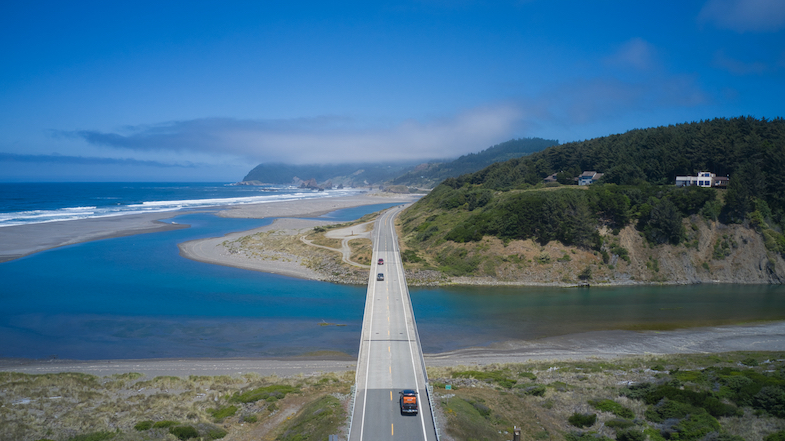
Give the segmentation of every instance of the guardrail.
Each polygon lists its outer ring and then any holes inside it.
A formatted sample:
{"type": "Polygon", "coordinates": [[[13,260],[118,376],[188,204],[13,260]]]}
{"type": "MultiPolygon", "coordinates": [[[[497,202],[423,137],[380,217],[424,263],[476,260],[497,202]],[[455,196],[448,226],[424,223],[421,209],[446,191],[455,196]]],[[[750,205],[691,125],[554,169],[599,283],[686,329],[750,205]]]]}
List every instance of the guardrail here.
{"type": "Polygon", "coordinates": [[[356,400],[356,383],[351,386],[351,397],[349,409],[349,421],[346,436],[347,441],[350,437],[353,419],[354,411],[356,400]]]}

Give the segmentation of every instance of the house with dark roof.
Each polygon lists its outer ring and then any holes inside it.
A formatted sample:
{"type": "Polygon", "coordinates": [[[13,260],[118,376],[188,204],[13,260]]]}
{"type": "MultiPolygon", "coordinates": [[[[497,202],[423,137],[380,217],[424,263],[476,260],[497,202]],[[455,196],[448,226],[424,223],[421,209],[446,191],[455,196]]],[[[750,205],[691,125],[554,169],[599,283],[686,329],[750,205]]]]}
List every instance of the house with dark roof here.
{"type": "Polygon", "coordinates": [[[584,171],[578,178],[578,185],[589,185],[594,183],[598,181],[603,175],[603,173],[598,173],[595,171],[584,171]]]}

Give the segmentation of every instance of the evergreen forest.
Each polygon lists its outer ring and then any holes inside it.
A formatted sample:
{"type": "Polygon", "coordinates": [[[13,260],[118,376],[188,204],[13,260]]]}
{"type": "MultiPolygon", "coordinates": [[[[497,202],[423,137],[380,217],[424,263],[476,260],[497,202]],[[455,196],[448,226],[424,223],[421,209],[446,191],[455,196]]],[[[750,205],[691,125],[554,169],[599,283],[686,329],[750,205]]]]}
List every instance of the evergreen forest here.
{"type": "Polygon", "coordinates": [[[604,225],[615,232],[628,225],[635,225],[651,244],[680,243],[686,238],[682,218],[694,215],[725,223],[746,223],[763,234],[767,249],[773,252],[785,252],[785,153],[785,120],[779,118],[772,120],[738,117],[635,130],[622,134],[554,146],[530,155],[497,163],[477,172],[447,179],[403,216],[405,233],[412,233],[421,246],[438,241],[468,242],[480,240],[485,234],[505,240],[532,239],[542,244],[553,240],[584,248],[602,250],[602,240],[597,230],[604,225]],[[701,170],[730,178],[728,189],[674,186],[676,175],[695,175],[701,170]],[[576,186],[574,178],[588,170],[605,173],[600,182],[584,187],[576,186]],[[543,178],[555,173],[559,183],[543,184],[543,178]]]}

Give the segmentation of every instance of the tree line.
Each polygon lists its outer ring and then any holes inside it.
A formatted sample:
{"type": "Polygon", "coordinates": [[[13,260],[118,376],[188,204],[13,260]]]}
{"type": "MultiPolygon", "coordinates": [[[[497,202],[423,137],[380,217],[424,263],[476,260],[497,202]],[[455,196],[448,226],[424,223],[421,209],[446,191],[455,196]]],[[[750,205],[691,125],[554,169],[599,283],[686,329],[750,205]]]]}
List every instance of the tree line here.
{"type": "Polygon", "coordinates": [[[442,231],[444,239],[459,242],[479,240],[484,234],[506,239],[533,239],[541,243],[557,239],[565,244],[597,249],[600,245],[596,227],[602,223],[616,230],[633,223],[651,243],[679,243],[686,237],[681,219],[694,214],[728,223],[749,222],[760,231],[767,234],[767,247],[785,253],[785,240],[781,232],[785,226],[785,120],[779,118],[772,120],[742,117],[729,119],[722,118],[706,121],[631,131],[623,134],[554,146],[527,156],[493,164],[477,172],[447,179],[418,204],[424,209],[461,210],[470,213],[447,231],[442,231]],[[677,175],[696,175],[700,170],[730,176],[729,186],[718,199],[718,190],[694,187],[677,188],[673,184],[677,175]],[[567,187],[553,191],[529,191],[543,186],[543,178],[554,173],[562,184],[573,184],[576,177],[586,169],[605,173],[600,182],[585,189],[567,187]]]}

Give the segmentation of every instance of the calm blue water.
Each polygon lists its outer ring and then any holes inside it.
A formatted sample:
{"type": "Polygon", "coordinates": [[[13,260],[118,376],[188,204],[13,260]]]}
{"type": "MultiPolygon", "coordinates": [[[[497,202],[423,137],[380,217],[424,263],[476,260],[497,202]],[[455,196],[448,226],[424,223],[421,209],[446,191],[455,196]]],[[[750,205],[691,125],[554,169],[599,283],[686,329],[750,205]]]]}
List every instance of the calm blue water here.
{"type": "MultiPolygon", "coordinates": [[[[226,219],[203,213],[177,216],[175,221],[192,226],[187,229],[91,242],[51,250],[0,264],[0,280],[4,281],[0,301],[0,357],[20,357],[39,358],[55,355],[64,359],[120,358],[294,355],[327,348],[357,353],[366,288],[309,281],[195,262],[179,256],[177,243],[200,238],[220,236],[232,231],[242,231],[269,224],[273,220],[226,219]],[[319,326],[320,321],[347,326],[319,326]]],[[[347,221],[397,204],[378,204],[333,212],[328,217],[332,220],[347,221]]]]}
{"type": "MultiPolygon", "coordinates": [[[[0,264],[0,357],[46,358],[51,356],[78,359],[186,357],[255,357],[296,355],[319,350],[335,350],[357,355],[366,287],[314,282],[196,262],[179,257],[177,243],[259,227],[273,221],[218,218],[207,212],[174,217],[178,223],[190,224],[192,228],[91,242],[55,249],[0,264]],[[347,326],[318,326],[323,321],[347,326]]],[[[785,286],[696,285],[675,287],[632,287],[577,289],[539,288],[411,288],[411,295],[424,352],[437,352],[515,339],[528,339],[602,329],[652,329],[785,319],[785,286]]],[[[342,210],[324,216],[330,220],[347,221],[396,204],[381,204],[342,210]]],[[[39,204],[29,208],[52,210],[54,205],[39,204]]],[[[186,188],[185,192],[208,192],[208,184],[201,189],[186,188]]],[[[163,192],[169,186],[156,184],[153,193],[163,192]]]]}

